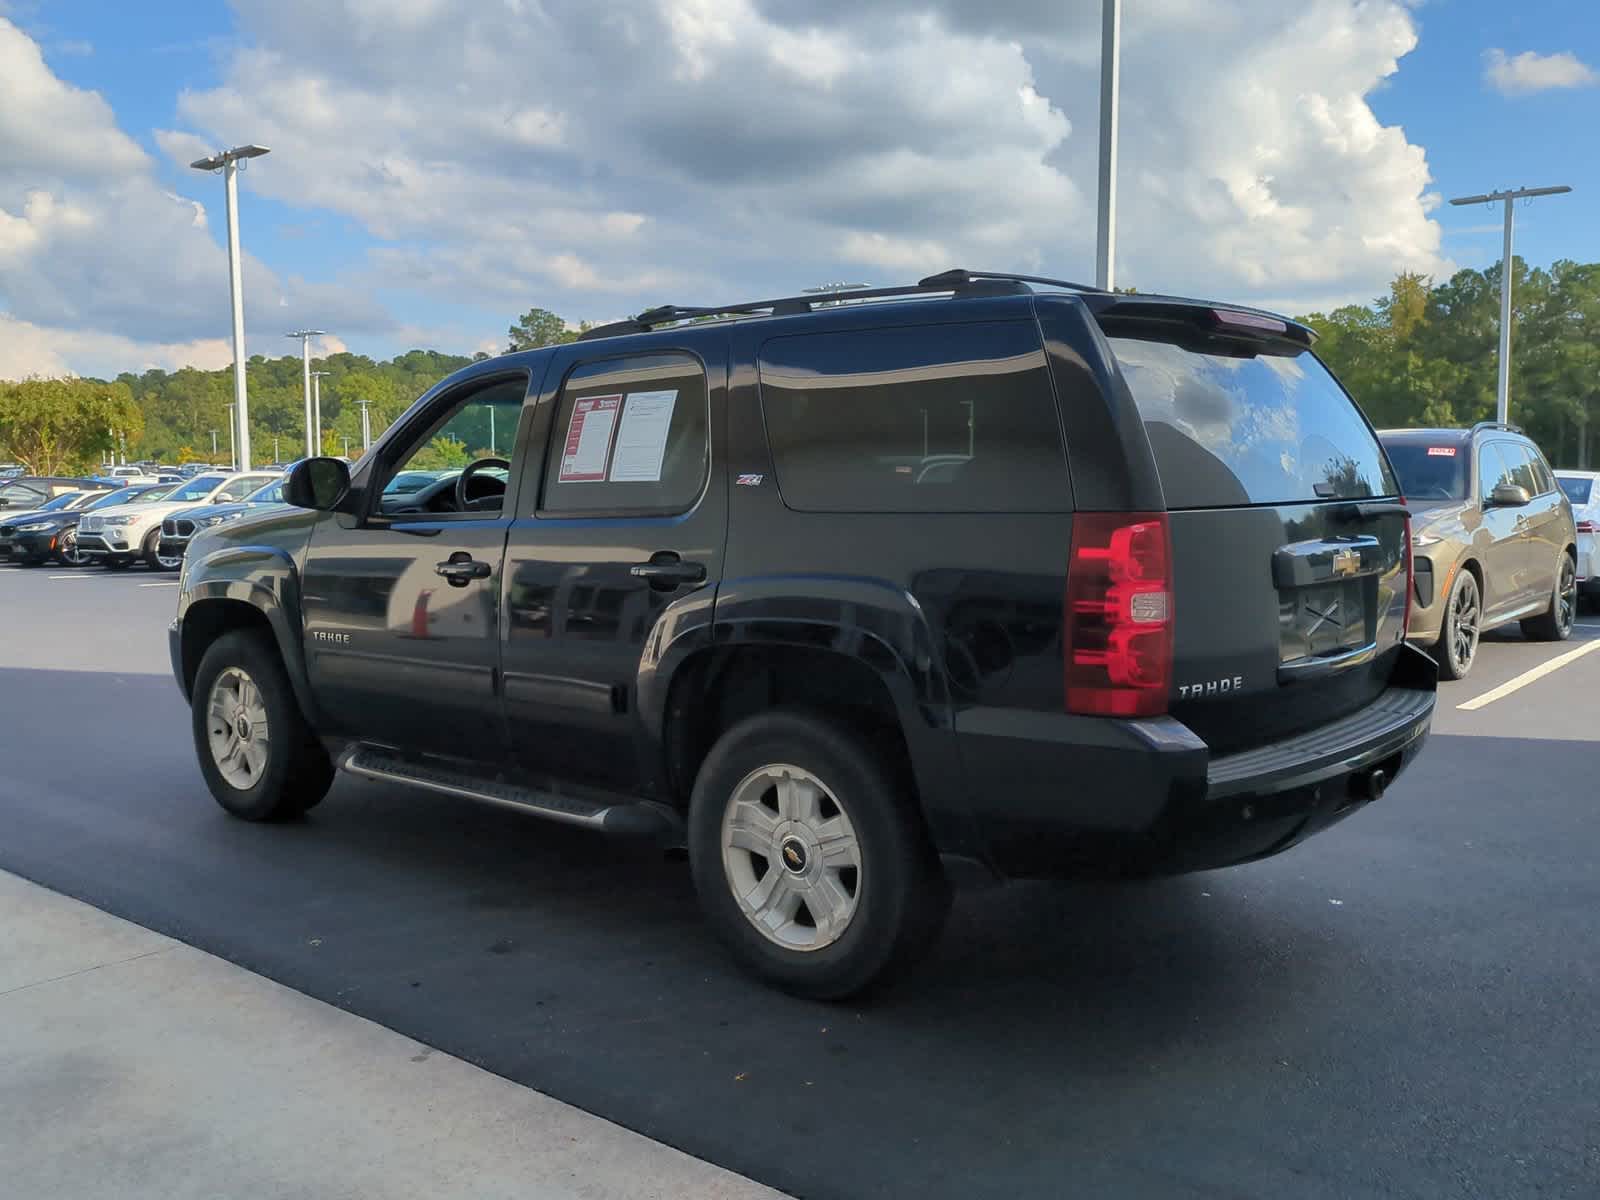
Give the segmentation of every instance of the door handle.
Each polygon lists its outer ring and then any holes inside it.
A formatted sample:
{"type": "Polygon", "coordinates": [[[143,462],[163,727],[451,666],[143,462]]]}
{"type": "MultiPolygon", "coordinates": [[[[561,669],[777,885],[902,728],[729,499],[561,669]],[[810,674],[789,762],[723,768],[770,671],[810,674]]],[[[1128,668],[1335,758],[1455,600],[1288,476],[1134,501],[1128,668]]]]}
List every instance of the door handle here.
{"type": "Polygon", "coordinates": [[[649,562],[631,565],[630,572],[632,576],[647,580],[653,588],[660,590],[672,590],[684,584],[703,582],[706,576],[704,564],[684,561],[675,552],[661,551],[652,555],[649,562]]]}
{"type": "Polygon", "coordinates": [[[464,587],[473,580],[486,579],[492,574],[491,564],[474,559],[465,551],[454,552],[446,561],[437,563],[435,569],[437,575],[446,579],[451,586],[464,587]]]}

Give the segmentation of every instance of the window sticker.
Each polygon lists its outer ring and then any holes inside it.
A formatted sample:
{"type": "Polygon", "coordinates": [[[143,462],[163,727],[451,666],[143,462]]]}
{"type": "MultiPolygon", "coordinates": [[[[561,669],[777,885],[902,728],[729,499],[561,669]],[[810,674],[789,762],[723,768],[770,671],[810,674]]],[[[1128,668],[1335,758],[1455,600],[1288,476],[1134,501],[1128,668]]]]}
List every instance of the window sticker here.
{"type": "Polygon", "coordinates": [[[606,467],[612,439],[623,397],[618,394],[578,399],[574,404],[562,457],[558,479],[563,483],[605,481],[606,467]]]}
{"type": "Polygon", "coordinates": [[[608,479],[613,482],[660,482],[665,451],[678,391],[672,390],[627,393],[608,479]]]}
{"type": "Polygon", "coordinates": [[[1457,452],[1456,447],[1429,447],[1427,450],[1427,456],[1432,457],[1455,457],[1457,452]]]}

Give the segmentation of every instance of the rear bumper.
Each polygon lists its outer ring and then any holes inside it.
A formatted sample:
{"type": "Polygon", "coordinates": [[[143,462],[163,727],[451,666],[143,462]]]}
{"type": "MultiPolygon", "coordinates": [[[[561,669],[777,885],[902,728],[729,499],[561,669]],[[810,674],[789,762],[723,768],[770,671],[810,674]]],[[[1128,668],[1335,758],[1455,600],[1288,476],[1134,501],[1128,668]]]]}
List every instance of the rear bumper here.
{"type": "Polygon", "coordinates": [[[963,731],[962,752],[970,780],[984,777],[983,798],[975,804],[991,864],[1002,876],[1047,877],[1115,872],[1174,873],[1230,865],[1279,853],[1377,799],[1419,752],[1430,729],[1435,702],[1436,666],[1425,654],[1407,646],[1388,687],[1373,703],[1339,720],[1249,751],[1213,757],[1202,740],[1174,718],[1127,722],[1064,716],[1063,736],[1047,747],[1033,737],[1027,750],[963,731]],[[1100,746],[1082,744],[1083,722],[1100,725],[1100,746]]]}

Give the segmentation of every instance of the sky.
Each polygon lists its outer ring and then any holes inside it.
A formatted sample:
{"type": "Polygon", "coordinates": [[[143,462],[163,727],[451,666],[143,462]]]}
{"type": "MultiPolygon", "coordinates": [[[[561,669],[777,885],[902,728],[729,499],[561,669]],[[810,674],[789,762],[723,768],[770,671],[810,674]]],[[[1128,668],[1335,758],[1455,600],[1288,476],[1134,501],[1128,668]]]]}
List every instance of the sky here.
{"type": "MultiPolygon", "coordinates": [[[[576,321],[613,319],[658,303],[705,304],[784,294],[826,282],[896,283],[955,266],[1093,279],[1100,23],[1093,0],[329,0],[0,0],[0,378],[230,363],[223,181],[186,164],[218,148],[255,141],[272,149],[239,176],[248,352],[290,353],[286,330],[326,328],[319,352],[498,351],[511,320],[535,305],[576,321]]],[[[1445,199],[1508,187],[1569,183],[1575,192],[1518,206],[1517,252],[1534,263],[1600,260],[1600,16],[1591,0],[1124,0],[1117,283],[1307,313],[1377,296],[1401,269],[1439,277],[1500,259],[1500,209],[1444,204],[1445,199]]]]}

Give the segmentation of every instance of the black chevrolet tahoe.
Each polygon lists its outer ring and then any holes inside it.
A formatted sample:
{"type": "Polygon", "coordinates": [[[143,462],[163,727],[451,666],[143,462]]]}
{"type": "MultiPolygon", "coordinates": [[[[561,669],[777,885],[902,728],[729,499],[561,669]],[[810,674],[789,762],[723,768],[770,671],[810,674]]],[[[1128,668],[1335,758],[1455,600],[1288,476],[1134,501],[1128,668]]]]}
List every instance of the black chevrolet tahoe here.
{"type": "Polygon", "coordinates": [[[973,874],[1000,878],[1193,871],[1274,855],[1380,797],[1423,745],[1435,703],[1435,664],[1406,642],[1411,567],[1408,516],[1375,433],[1293,322],[1255,310],[1168,297],[1114,294],[1040,278],[952,270],[912,285],[708,308],[657,308],[565,344],[476,362],[431,389],[357,462],[307,459],[287,479],[289,503],[198,534],[185,559],[170,652],[207,784],[225,810],[252,821],[295,817],[321,802],[338,770],[684,847],[707,918],[742,963],[782,989],[840,998],[904,970],[938,936],[954,882],[973,874]],[[435,472],[417,491],[386,490],[397,472],[435,472]]]}

